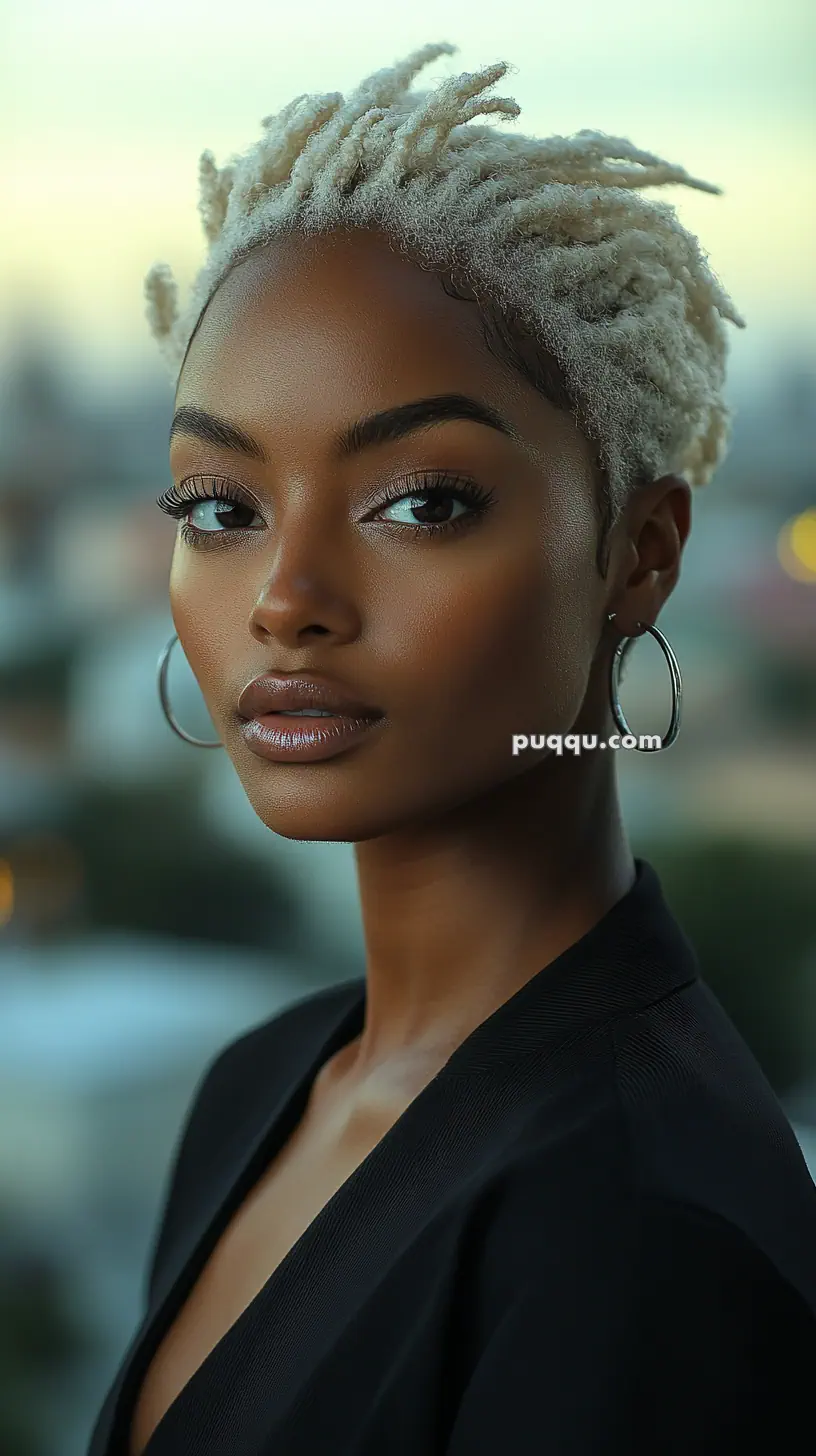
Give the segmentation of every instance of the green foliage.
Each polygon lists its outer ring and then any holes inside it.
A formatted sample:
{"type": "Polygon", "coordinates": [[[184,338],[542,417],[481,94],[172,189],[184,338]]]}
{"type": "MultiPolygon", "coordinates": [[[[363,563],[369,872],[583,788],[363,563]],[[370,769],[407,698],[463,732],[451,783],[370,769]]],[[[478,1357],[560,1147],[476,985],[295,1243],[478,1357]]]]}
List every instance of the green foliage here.
{"type": "Polygon", "coordinates": [[[53,1257],[24,1246],[22,1233],[0,1206],[0,1405],[0,1451],[5,1456],[49,1456],[54,1449],[53,1429],[49,1421],[48,1390],[58,1376],[63,1377],[100,1348],[97,1337],[76,1320],[62,1270],[53,1257]]]}
{"type": "Polygon", "coordinates": [[[685,839],[638,844],[634,851],[651,862],[661,879],[667,900],[697,952],[703,976],[748,1043],[780,1097],[816,1064],[812,1015],[804,1014],[812,1007],[816,937],[816,849],[724,838],[699,840],[685,839]]]}
{"type": "Polygon", "coordinates": [[[255,856],[244,854],[218,838],[200,816],[197,805],[200,791],[197,781],[133,788],[101,786],[87,790],[75,805],[62,829],[80,854],[85,873],[84,917],[92,926],[283,951],[296,944],[301,930],[287,892],[255,856]]]}
{"type": "Polygon", "coordinates": [[[757,671],[760,711],[767,721],[788,726],[801,734],[816,727],[816,674],[810,661],[792,656],[778,655],[761,658],[757,671]]]}

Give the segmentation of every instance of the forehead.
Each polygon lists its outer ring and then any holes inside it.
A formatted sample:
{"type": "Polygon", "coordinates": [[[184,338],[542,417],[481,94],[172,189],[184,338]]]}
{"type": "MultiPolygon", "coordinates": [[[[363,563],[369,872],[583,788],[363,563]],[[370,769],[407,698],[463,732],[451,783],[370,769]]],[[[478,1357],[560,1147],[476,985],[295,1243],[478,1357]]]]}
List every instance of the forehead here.
{"type": "Polygon", "coordinates": [[[491,372],[492,357],[485,348],[474,306],[448,297],[436,275],[419,267],[379,232],[339,231],[325,236],[278,239],[241,261],[228,275],[211,300],[192,343],[179,385],[179,399],[214,384],[220,392],[237,384],[244,400],[251,376],[273,379],[278,390],[289,385],[294,393],[319,378],[324,390],[330,370],[332,391],[343,385],[369,387],[373,378],[403,384],[413,376],[426,376],[435,369],[467,373],[472,381],[491,372]]]}
{"type": "Polygon", "coordinates": [[[349,420],[405,401],[445,393],[465,393],[494,404],[516,427],[536,462],[563,452],[576,464],[586,465],[588,449],[570,416],[549,403],[531,384],[487,349],[476,304],[448,296],[437,274],[418,265],[383,234],[375,231],[339,230],[328,235],[281,238],[247,256],[227,276],[209,303],[189,350],[177,389],[176,406],[189,403],[239,424],[270,447],[270,452],[304,450],[311,441],[323,441],[349,420]]]}

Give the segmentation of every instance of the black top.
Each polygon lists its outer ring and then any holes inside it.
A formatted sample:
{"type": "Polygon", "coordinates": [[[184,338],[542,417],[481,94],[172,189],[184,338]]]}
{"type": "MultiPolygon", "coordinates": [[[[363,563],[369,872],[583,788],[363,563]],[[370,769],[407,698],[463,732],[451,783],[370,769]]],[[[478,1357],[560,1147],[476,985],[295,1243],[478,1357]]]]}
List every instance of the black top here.
{"type": "MultiPolygon", "coordinates": [[[[147,1446],[148,1456],[559,1456],[724,1456],[794,1451],[812,1424],[816,1366],[816,1190],[787,1119],[754,1058],[704,980],[649,863],[636,859],[637,881],[603,919],[478,1026],[329,1201],[169,1407],[147,1446]]],[[[178,1143],[148,1274],[146,1310],[97,1421],[88,1456],[122,1456],[137,1389],[154,1352],[228,1221],[298,1122],[318,1068],[364,1027],[364,979],[309,996],[227,1045],[200,1080],[178,1143]]]]}

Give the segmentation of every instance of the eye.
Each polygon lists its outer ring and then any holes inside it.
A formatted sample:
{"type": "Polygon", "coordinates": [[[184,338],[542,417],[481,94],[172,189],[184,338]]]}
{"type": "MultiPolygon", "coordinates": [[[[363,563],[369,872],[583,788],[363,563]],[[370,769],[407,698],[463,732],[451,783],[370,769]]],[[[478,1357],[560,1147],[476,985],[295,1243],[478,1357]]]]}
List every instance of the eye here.
{"type": "Polygon", "coordinates": [[[389,504],[382,513],[382,518],[410,525],[444,525],[457,518],[451,508],[458,508],[461,513],[467,513],[467,507],[457,498],[451,490],[440,493],[426,491],[401,497],[389,504]],[[419,521],[410,518],[416,511],[425,517],[419,521]]]}
{"type": "Polygon", "coordinates": [[[190,523],[194,530],[199,530],[207,534],[219,531],[223,528],[239,528],[248,523],[240,519],[242,513],[251,516],[257,514],[241,502],[226,503],[222,498],[202,498],[190,506],[188,515],[184,519],[190,523]]]}
{"type": "Polygon", "coordinates": [[[233,482],[220,478],[209,480],[190,478],[171,488],[158,498],[156,504],[166,514],[181,521],[181,538],[193,547],[206,543],[204,538],[228,534],[247,529],[254,529],[247,518],[260,518],[255,506],[233,482]],[[190,519],[197,513],[197,520],[190,519]]]}
{"type": "Polygon", "coordinates": [[[493,492],[482,488],[473,481],[435,471],[424,473],[419,481],[411,481],[412,489],[406,491],[405,484],[393,487],[369,518],[409,527],[415,535],[426,535],[468,527],[486,513],[493,501],[493,492]]]}
{"type": "MultiPolygon", "coordinates": [[[[492,507],[494,491],[484,489],[472,480],[435,471],[429,471],[410,480],[395,484],[365,519],[410,529],[414,535],[428,537],[437,533],[453,532],[475,524],[492,507]]],[[[229,479],[192,477],[165,491],[156,503],[164,513],[181,522],[180,538],[193,549],[214,544],[217,537],[235,535],[259,528],[251,523],[253,518],[264,524],[256,505],[244,490],[229,479]]]]}

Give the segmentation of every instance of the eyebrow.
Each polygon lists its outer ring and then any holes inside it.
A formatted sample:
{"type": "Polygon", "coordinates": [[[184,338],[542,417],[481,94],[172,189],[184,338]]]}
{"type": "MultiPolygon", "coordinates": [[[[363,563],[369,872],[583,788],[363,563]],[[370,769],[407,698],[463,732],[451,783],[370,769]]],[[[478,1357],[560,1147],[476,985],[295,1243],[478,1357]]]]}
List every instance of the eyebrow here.
{"type": "MultiPolygon", "coordinates": [[[[361,418],[343,427],[333,438],[333,449],[339,457],[346,458],[373,446],[396,441],[412,433],[446,421],[463,420],[479,423],[518,441],[520,437],[515,427],[493,407],[468,395],[450,393],[427,397],[395,406],[361,418]]],[[[175,413],[170,429],[169,444],[177,434],[191,436],[217,447],[235,452],[268,464],[268,457],[261,444],[245,430],[194,405],[184,405],[175,413]]]]}

